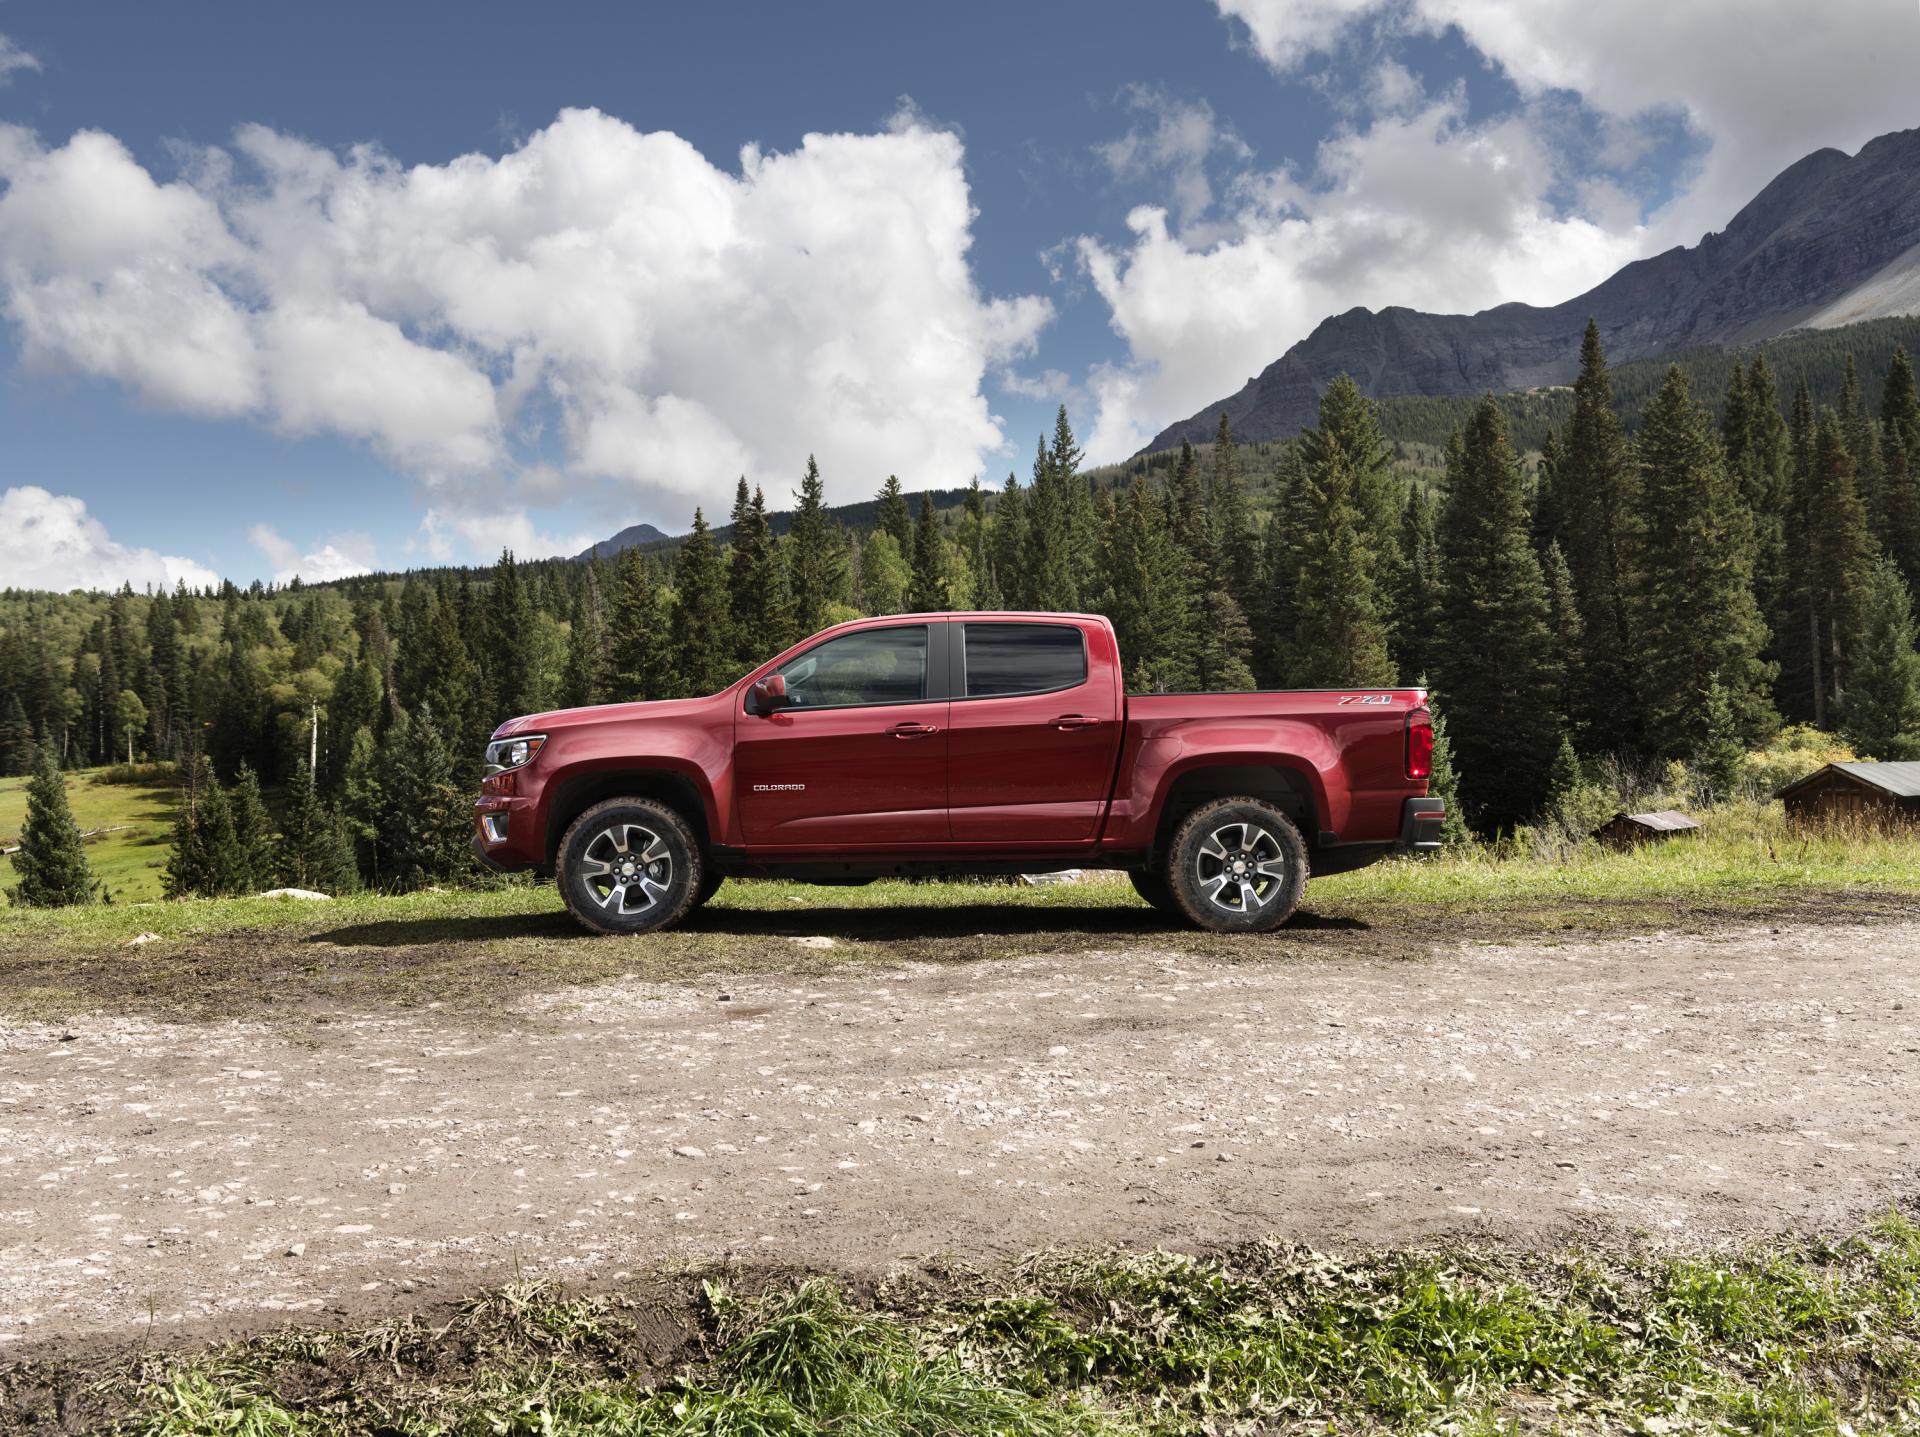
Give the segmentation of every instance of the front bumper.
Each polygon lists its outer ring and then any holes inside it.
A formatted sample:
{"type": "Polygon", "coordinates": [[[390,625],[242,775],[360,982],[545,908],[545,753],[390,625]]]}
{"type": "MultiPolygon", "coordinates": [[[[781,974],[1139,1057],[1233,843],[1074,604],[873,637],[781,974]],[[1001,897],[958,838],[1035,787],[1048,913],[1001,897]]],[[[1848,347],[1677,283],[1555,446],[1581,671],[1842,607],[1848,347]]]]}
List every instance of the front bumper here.
{"type": "Polygon", "coordinates": [[[1435,797],[1406,799],[1404,806],[1399,845],[1406,851],[1417,853],[1437,852],[1441,847],[1441,828],[1447,813],[1445,800],[1435,797]]]}
{"type": "Polygon", "coordinates": [[[534,800],[520,796],[482,795],[473,808],[472,847],[484,865],[497,872],[516,872],[539,867],[544,858],[537,829],[538,809],[534,800]]]}

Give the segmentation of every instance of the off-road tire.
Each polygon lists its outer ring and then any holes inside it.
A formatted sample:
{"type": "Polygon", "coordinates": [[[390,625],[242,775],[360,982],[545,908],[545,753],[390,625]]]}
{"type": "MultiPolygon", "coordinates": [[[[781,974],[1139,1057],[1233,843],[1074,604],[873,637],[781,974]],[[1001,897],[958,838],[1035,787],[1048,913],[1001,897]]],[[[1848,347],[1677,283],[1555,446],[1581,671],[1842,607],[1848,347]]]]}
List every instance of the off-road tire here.
{"type": "Polygon", "coordinates": [[[704,907],[725,882],[725,875],[709,869],[704,876],[691,908],[697,910],[704,907]]]}
{"type": "Polygon", "coordinates": [[[638,797],[606,800],[587,809],[574,820],[562,838],[556,856],[557,887],[571,916],[589,931],[603,935],[630,935],[657,931],[678,924],[697,905],[709,876],[705,856],[687,823],[671,809],[655,801],[638,797]],[[629,908],[626,896],[613,903],[591,881],[620,877],[619,873],[586,871],[615,857],[617,866],[625,860],[611,841],[611,833],[622,825],[654,836],[667,862],[660,892],[643,891],[651,901],[644,907],[629,908]]]}
{"type": "Polygon", "coordinates": [[[1274,931],[1290,918],[1300,902],[1309,873],[1307,848],[1296,826],[1277,807],[1252,797],[1229,797],[1211,801],[1194,810],[1178,826],[1169,845],[1165,871],[1170,894],[1185,918],[1200,928],[1219,933],[1258,933],[1274,931]],[[1239,826],[1245,826],[1236,840],[1220,840],[1239,826]],[[1228,898],[1216,901],[1215,892],[1228,893],[1228,898]],[[1236,871],[1234,864],[1245,864],[1245,872],[1236,871]]]}
{"type": "Polygon", "coordinates": [[[1163,915],[1182,921],[1186,918],[1172,894],[1164,873],[1138,870],[1130,870],[1128,876],[1138,896],[1163,915]]]}

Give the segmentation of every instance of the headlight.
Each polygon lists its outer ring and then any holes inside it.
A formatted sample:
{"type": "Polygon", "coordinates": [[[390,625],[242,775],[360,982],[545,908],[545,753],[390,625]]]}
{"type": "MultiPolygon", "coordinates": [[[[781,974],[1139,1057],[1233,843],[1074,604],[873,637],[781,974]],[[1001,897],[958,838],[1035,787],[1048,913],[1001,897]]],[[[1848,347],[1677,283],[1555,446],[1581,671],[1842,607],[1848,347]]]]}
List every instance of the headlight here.
{"type": "Polygon", "coordinates": [[[523,767],[535,757],[546,741],[545,735],[517,735],[490,742],[486,751],[486,767],[490,774],[523,767]]]}

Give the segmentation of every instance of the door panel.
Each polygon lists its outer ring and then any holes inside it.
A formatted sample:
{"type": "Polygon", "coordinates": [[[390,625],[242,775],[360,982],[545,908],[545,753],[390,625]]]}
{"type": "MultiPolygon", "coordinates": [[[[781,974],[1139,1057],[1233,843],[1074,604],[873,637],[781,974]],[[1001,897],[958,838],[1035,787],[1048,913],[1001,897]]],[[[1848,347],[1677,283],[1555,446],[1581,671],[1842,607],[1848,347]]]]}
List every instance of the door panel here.
{"type": "MultiPolygon", "coordinates": [[[[961,698],[967,689],[958,687],[951,708],[952,737],[949,760],[950,820],[955,841],[1017,845],[1073,844],[1092,841],[1108,798],[1123,726],[1113,660],[1107,658],[1082,668],[1082,681],[1043,693],[961,698]]],[[[1022,662],[1005,653],[995,665],[1000,677],[1021,672],[1022,662]]],[[[986,628],[1003,638],[1015,625],[998,624],[955,626],[957,630],[986,628]]],[[[953,667],[966,683],[965,658],[960,656],[953,667]]],[[[976,666],[974,687],[985,677],[976,666]]],[[[1105,636],[1096,631],[1086,635],[1096,642],[1105,636]]]]}
{"type": "Polygon", "coordinates": [[[867,628],[827,639],[781,666],[792,705],[765,716],[741,712],[734,727],[736,800],[744,838],[751,850],[803,848],[859,851],[947,841],[948,722],[946,636],[949,625],[942,623],[867,628]]]}
{"type": "Polygon", "coordinates": [[[851,849],[947,841],[948,703],[922,702],[895,705],[781,711],[765,717],[743,714],[736,722],[735,773],[743,834],[750,848],[830,846],[851,849]],[[895,732],[907,726],[932,732],[895,732]]]}

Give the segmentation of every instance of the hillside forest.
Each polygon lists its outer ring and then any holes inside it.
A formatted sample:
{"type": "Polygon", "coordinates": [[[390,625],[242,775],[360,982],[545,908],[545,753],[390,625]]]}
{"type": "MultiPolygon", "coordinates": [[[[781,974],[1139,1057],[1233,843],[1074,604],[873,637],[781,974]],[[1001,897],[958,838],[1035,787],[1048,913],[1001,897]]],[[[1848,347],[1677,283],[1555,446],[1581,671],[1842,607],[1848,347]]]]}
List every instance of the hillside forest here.
{"type": "Polygon", "coordinates": [[[1063,407],[1025,477],[972,487],[944,506],[888,477],[856,528],[825,504],[822,474],[809,459],[790,516],[741,480],[721,530],[699,509],[685,538],[600,557],[366,576],[332,583],[135,594],[0,592],[0,775],[27,772],[40,745],[66,765],[176,763],[186,793],[168,875],[170,892],[242,891],[268,876],[248,869],[248,829],[304,834],[296,879],[408,889],[467,875],[468,809],[488,735],[503,718],[548,708],[710,693],[819,627],[862,614],[972,608],[1095,610],[1114,622],[1134,690],[1432,686],[1464,812],[1481,835],[1526,822],[1597,763],[1686,763],[1712,783],[1791,722],[1835,731],[1866,757],[1920,758],[1920,672],[1909,594],[1920,577],[1920,395],[1908,351],[1897,341],[1867,368],[1829,341],[1784,384],[1765,347],[1665,364],[1624,409],[1591,326],[1574,386],[1548,396],[1388,402],[1400,432],[1426,424],[1428,437],[1390,439],[1381,407],[1343,378],[1324,392],[1316,425],[1285,444],[1239,447],[1222,420],[1215,444],[1089,471],[1063,407]],[[1515,442],[1515,407],[1539,417],[1537,448],[1515,442]]]}

